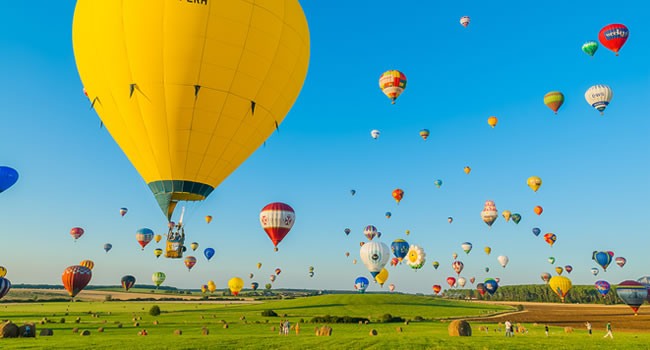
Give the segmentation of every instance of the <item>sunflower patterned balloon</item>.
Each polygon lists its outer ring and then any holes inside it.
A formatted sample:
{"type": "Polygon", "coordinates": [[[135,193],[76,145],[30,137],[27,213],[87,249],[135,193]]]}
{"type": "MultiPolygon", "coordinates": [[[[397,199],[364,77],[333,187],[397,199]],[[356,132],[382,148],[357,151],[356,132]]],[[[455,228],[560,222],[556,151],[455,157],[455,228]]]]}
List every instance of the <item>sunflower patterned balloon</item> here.
{"type": "Polygon", "coordinates": [[[422,248],[416,245],[411,245],[408,252],[407,257],[407,263],[412,269],[417,270],[421,268],[424,264],[426,260],[426,254],[422,248]]]}

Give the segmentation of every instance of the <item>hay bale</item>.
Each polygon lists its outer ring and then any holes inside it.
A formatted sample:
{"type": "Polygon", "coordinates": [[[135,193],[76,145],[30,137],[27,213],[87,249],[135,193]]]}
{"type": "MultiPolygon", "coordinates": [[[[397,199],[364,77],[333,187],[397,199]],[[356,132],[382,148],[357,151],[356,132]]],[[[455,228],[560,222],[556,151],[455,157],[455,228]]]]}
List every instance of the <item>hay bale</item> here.
{"type": "Polygon", "coordinates": [[[106,324],[107,322],[107,320],[102,320],[102,323],[106,324]]]}
{"type": "Polygon", "coordinates": [[[397,331],[398,333],[402,333],[403,331],[402,327],[397,327],[397,331]]]}
{"type": "Polygon", "coordinates": [[[177,335],[182,335],[182,331],[178,329],[176,330],[174,330],[174,334],[177,335]]]}
{"type": "Polygon", "coordinates": [[[245,316],[241,316],[240,319],[242,321],[246,319],[245,316]]]}
{"type": "Polygon", "coordinates": [[[153,323],[154,325],[158,325],[159,323],[159,321],[158,320],[154,320],[153,323]]]}
{"type": "Polygon", "coordinates": [[[224,324],[223,327],[224,329],[228,329],[229,328],[228,324],[224,324]]]}
{"type": "Polygon", "coordinates": [[[53,330],[51,329],[44,328],[40,330],[39,336],[52,336],[53,334],[53,330]]]}
{"type": "Polygon", "coordinates": [[[98,328],[97,332],[99,333],[103,333],[104,332],[104,328],[103,327],[99,327],[101,328],[98,328]]]}
{"type": "Polygon", "coordinates": [[[75,319],[75,323],[80,323],[80,317],[78,317],[75,319]]]}
{"type": "Polygon", "coordinates": [[[80,334],[80,336],[89,336],[91,334],[89,330],[83,330],[80,334]]]}
{"type": "Polygon", "coordinates": [[[122,328],[123,326],[123,324],[122,323],[118,323],[117,328],[122,328]]]}
{"type": "Polygon", "coordinates": [[[204,318],[204,316],[202,315],[200,315],[200,319],[203,320],[204,318]]]}
{"type": "MultiPolygon", "coordinates": [[[[274,326],[272,326],[271,329],[271,331],[275,332],[276,331],[276,327],[274,326]]],[[[316,329],[317,331],[317,328],[316,329]]]]}
{"type": "Polygon", "coordinates": [[[213,313],[212,318],[216,318],[216,315],[214,314],[213,313]]]}
{"type": "Polygon", "coordinates": [[[448,328],[449,334],[449,336],[471,336],[472,333],[470,324],[466,321],[462,320],[455,320],[450,323],[450,324],[448,328]]]}
{"type": "Polygon", "coordinates": [[[0,338],[17,338],[19,333],[19,327],[14,324],[10,321],[7,321],[1,324],[0,325],[0,338]]]}
{"type": "Polygon", "coordinates": [[[327,326],[323,326],[318,330],[317,335],[320,336],[331,336],[332,332],[332,328],[327,326]]]}
{"type": "Polygon", "coordinates": [[[564,329],[566,334],[569,334],[573,332],[573,328],[571,327],[565,327],[564,329]]]}
{"type": "Polygon", "coordinates": [[[359,325],[363,325],[363,321],[359,321],[358,323],[359,325]]]}
{"type": "Polygon", "coordinates": [[[206,328],[202,328],[202,335],[206,336],[209,335],[209,330],[206,328]]]}
{"type": "Polygon", "coordinates": [[[404,325],[408,326],[409,325],[409,321],[407,319],[404,323],[404,325]]]}
{"type": "Polygon", "coordinates": [[[370,322],[367,320],[363,322],[365,323],[363,324],[367,324],[370,322]]]}
{"type": "Polygon", "coordinates": [[[538,323],[533,323],[533,326],[536,327],[538,326],[538,323]]]}
{"type": "Polygon", "coordinates": [[[73,335],[74,334],[79,332],[79,329],[77,328],[73,328],[72,331],[73,335]]]}
{"type": "Polygon", "coordinates": [[[22,326],[19,327],[19,337],[36,337],[36,326],[32,323],[27,323],[22,326]]]}
{"type": "Polygon", "coordinates": [[[135,318],[136,317],[132,318],[132,322],[136,322],[138,320],[135,318]]]}
{"type": "Polygon", "coordinates": [[[377,331],[374,329],[372,329],[369,333],[370,336],[375,336],[377,335],[377,331]]]}
{"type": "Polygon", "coordinates": [[[40,322],[39,320],[39,324],[41,325],[44,325],[45,323],[45,322],[41,320],[40,322]]]}

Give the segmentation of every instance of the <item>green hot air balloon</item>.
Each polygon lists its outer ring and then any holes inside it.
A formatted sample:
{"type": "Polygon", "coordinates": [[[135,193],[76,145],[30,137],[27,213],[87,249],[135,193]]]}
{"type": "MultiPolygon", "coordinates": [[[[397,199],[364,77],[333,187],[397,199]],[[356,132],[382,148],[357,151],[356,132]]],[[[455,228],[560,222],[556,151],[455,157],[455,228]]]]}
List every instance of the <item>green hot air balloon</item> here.
{"type": "Polygon", "coordinates": [[[550,257],[549,256],[548,261],[550,264],[554,264],[554,263],[556,259],[554,257],[550,257]]]}
{"type": "Polygon", "coordinates": [[[564,96],[561,92],[557,91],[551,91],[544,96],[544,104],[552,110],[557,114],[558,109],[561,107],[564,102],[564,96]]]}
{"type": "Polygon", "coordinates": [[[152,275],[152,280],[156,286],[157,288],[165,281],[166,275],[162,272],[157,272],[152,275]]]}
{"type": "Polygon", "coordinates": [[[587,54],[593,57],[598,48],[598,43],[595,41],[590,41],[592,40],[585,42],[582,46],[582,50],[587,54]]]}
{"type": "Polygon", "coordinates": [[[512,221],[516,224],[518,224],[521,220],[521,215],[517,213],[513,214],[511,216],[512,221]]]}

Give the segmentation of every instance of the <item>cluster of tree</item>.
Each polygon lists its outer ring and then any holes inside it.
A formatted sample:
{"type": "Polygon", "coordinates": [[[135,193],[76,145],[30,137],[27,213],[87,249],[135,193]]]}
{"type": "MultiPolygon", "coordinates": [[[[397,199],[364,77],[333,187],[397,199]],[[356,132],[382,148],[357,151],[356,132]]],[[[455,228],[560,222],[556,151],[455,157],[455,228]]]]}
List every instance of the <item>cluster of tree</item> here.
{"type": "MultiPolygon", "coordinates": [[[[444,291],[444,296],[448,298],[463,299],[471,299],[501,301],[549,302],[561,303],[560,299],[547,284],[540,285],[522,285],[500,286],[494,295],[490,295],[487,293],[483,296],[475,289],[448,289],[444,291]]],[[[603,297],[593,285],[574,285],[565,298],[565,303],[582,303],[605,304],[623,304],[616,296],[616,287],[612,286],[607,296],[603,297]]]]}

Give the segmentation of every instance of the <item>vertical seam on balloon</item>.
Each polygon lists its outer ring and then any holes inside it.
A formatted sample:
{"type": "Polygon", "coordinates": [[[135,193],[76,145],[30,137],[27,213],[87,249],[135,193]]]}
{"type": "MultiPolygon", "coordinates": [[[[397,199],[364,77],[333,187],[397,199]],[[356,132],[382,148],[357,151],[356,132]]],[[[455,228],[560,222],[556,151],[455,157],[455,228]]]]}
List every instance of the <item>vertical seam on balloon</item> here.
{"type": "MultiPolygon", "coordinates": [[[[163,102],[164,106],[162,109],[164,112],[165,125],[167,136],[167,147],[168,155],[170,180],[174,179],[172,159],[171,141],[170,137],[174,133],[170,132],[166,101],[167,101],[166,77],[165,62],[165,54],[164,56],[166,39],[164,35],[161,41],[161,58],[162,80],[163,102]]],[[[164,33],[166,16],[167,12],[167,2],[165,2],[163,9],[163,17],[161,23],[161,33],[164,33]]],[[[159,180],[165,180],[160,175],[159,173],[159,180]]],[[[164,215],[167,216],[166,212],[164,215]]]]}

